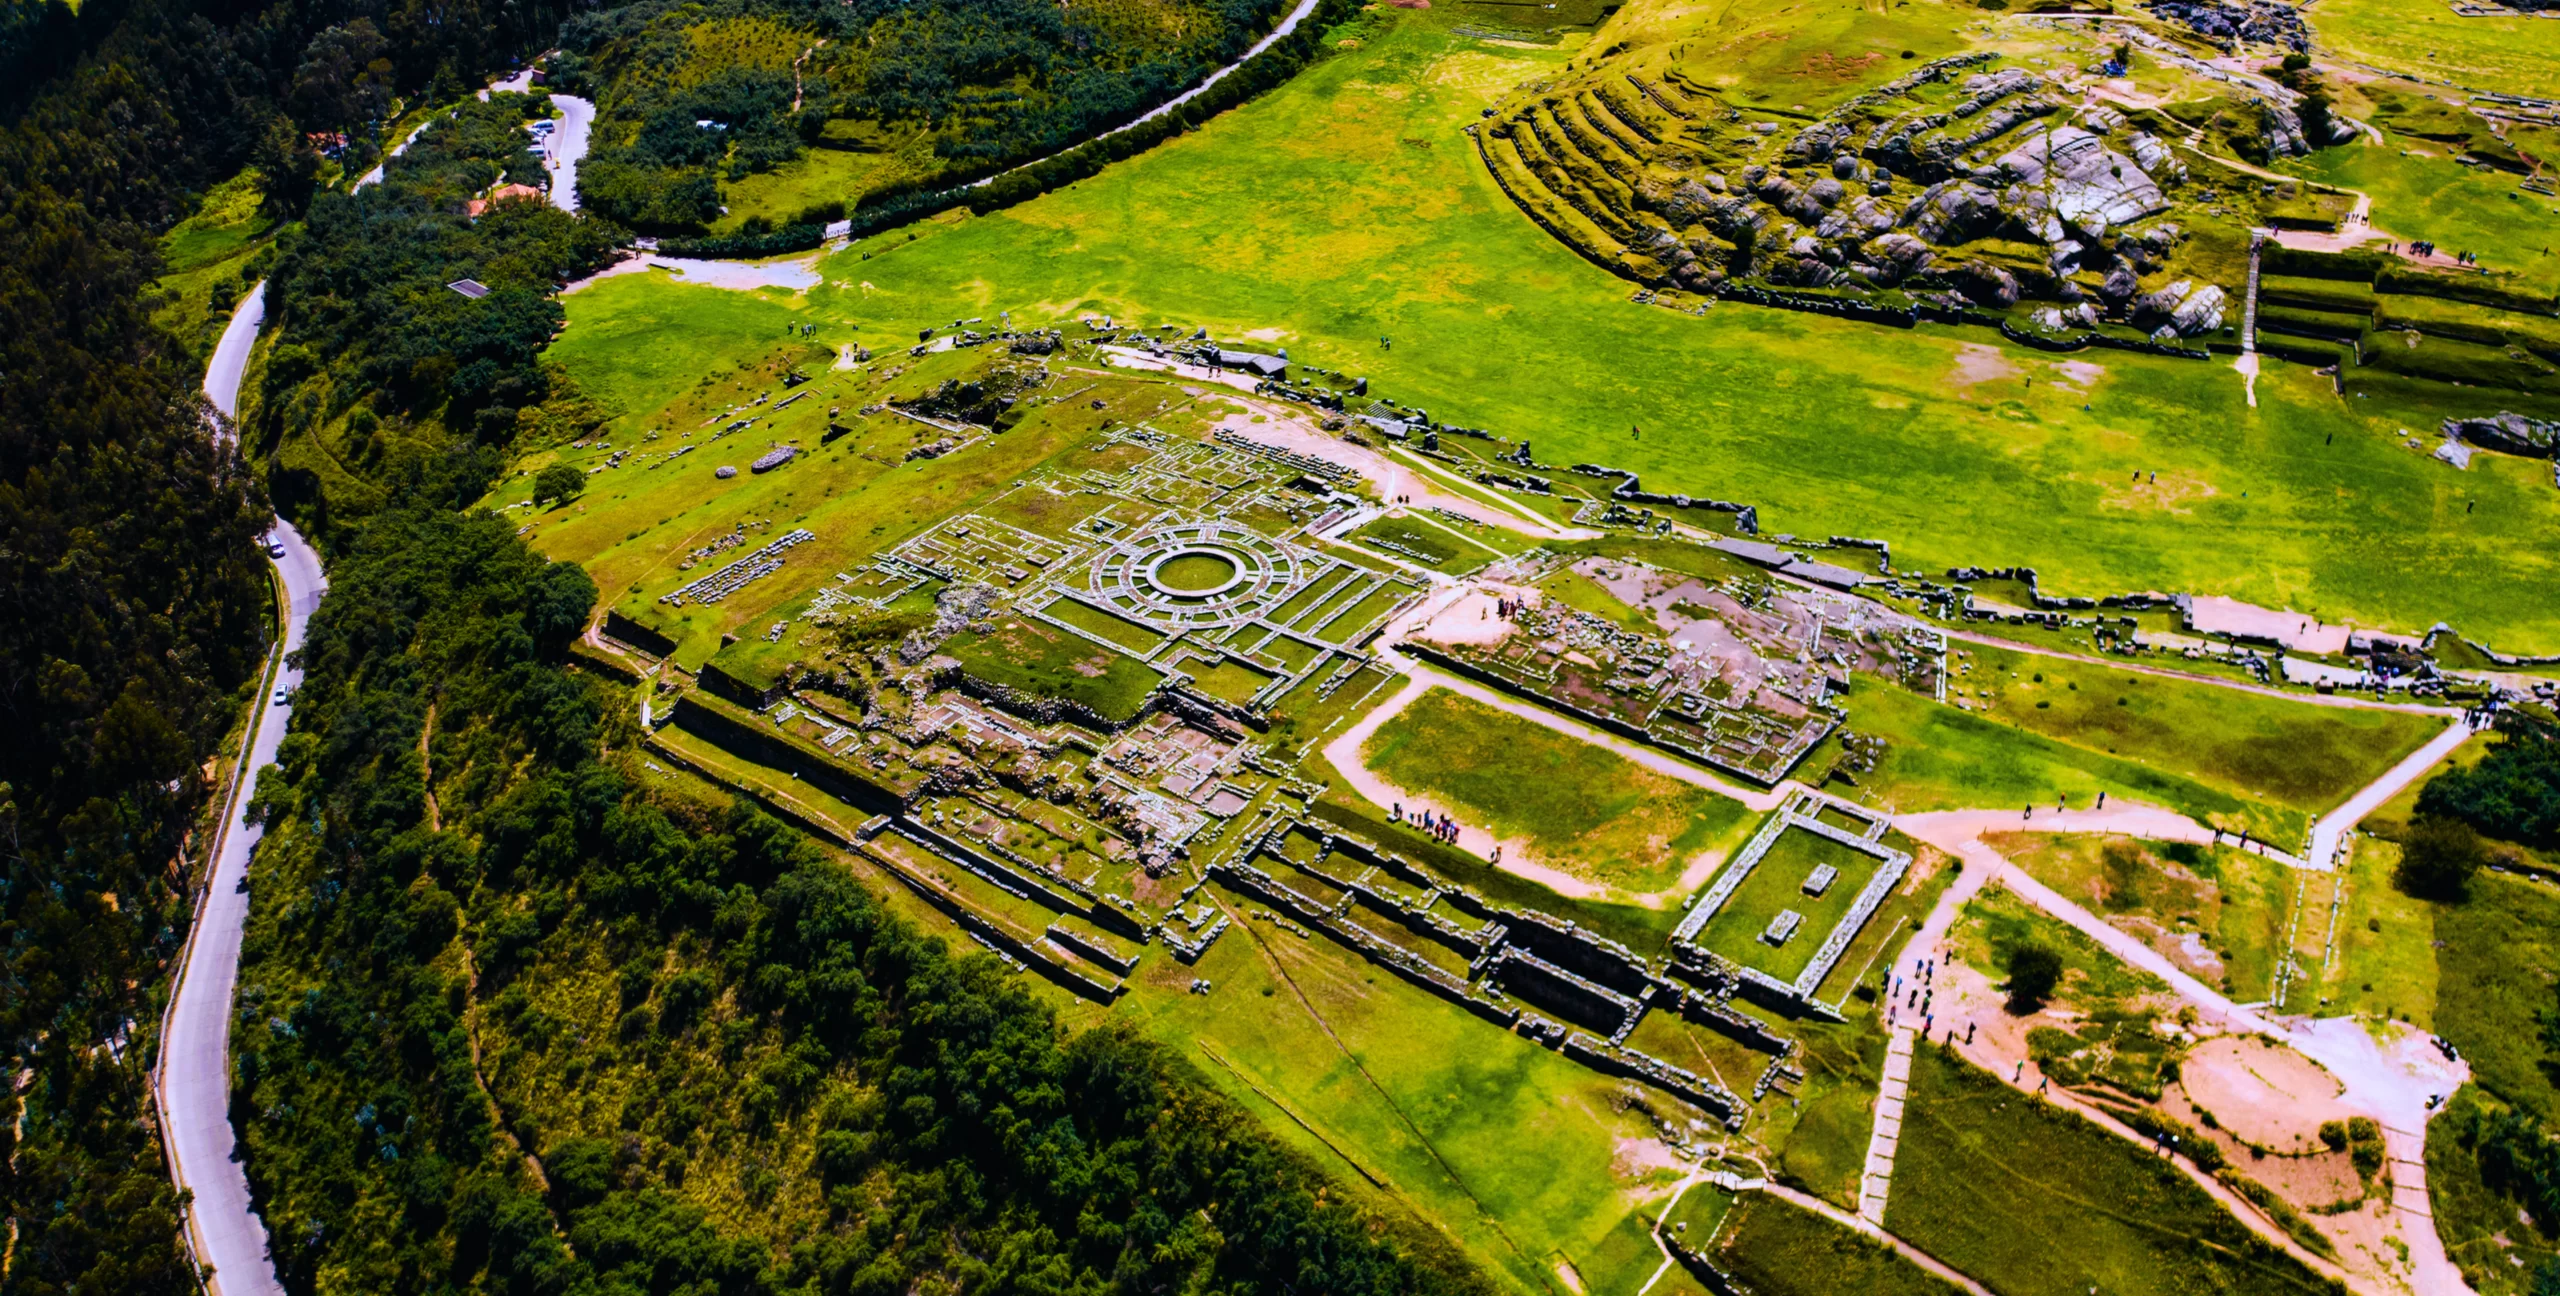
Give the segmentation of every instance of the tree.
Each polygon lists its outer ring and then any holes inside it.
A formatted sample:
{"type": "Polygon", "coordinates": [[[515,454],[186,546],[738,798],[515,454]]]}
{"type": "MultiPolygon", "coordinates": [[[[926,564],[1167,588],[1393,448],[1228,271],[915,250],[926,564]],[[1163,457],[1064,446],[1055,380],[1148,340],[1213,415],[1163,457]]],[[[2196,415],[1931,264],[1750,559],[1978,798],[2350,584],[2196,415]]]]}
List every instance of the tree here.
{"type": "Polygon", "coordinates": [[[535,478],[533,502],[538,507],[548,500],[556,500],[564,503],[581,493],[584,486],[584,474],[569,465],[556,463],[541,470],[535,478]]]}
{"type": "Polygon", "coordinates": [[[2486,848],[2477,832],[2466,821],[2447,815],[2422,815],[2411,825],[2393,881],[2403,892],[2413,896],[2447,902],[2463,900],[2470,879],[2485,861],[2486,848]]]}
{"type": "Polygon", "coordinates": [[[2466,769],[2450,770],[2431,779],[2420,794],[2417,807],[2419,814],[2457,817],[2486,835],[2545,849],[2560,847],[2560,731],[2524,720],[2502,720],[2502,736],[2481,761],[2466,769]]]}
{"type": "Polygon", "coordinates": [[[2063,967],[2060,955],[2048,947],[2033,943],[2023,943],[2012,948],[2007,954],[2006,969],[2008,975],[2009,1011],[2022,1015],[2038,1011],[2049,1001],[2061,978],[2063,967]]]}

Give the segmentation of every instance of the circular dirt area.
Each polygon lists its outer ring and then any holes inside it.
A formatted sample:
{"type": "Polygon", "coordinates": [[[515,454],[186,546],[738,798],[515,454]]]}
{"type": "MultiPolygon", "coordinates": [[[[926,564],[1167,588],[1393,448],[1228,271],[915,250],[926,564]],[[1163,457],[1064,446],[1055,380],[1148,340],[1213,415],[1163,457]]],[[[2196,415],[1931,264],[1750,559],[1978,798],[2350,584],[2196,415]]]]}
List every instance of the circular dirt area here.
{"type": "Polygon", "coordinates": [[[1221,591],[1237,582],[1241,575],[1239,564],[1226,554],[1209,550],[1186,550],[1162,560],[1150,573],[1151,583],[1170,593],[1194,597],[1204,597],[1221,591]]]}
{"type": "Polygon", "coordinates": [[[2323,1121],[2342,1119],[2348,1114],[2338,1099],[2344,1087],[2331,1073],[2294,1050],[2254,1037],[2222,1036],[2198,1044],[2181,1064],[2181,1082],[2190,1100],[2241,1139],[2278,1152],[2306,1152],[2319,1149],[2318,1130],[2323,1121]]]}

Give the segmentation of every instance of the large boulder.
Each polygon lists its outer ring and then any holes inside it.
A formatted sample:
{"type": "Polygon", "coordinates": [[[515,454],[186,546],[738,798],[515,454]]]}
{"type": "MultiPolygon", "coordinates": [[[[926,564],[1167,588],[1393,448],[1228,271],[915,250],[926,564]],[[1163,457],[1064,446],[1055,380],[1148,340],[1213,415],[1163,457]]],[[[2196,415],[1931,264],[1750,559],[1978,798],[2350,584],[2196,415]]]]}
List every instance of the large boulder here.
{"type": "Polygon", "coordinates": [[[2147,132],[2135,132],[2126,141],[2136,163],[2156,180],[2171,183],[2182,183],[2187,175],[2185,164],[2157,137],[2147,132]]]}
{"type": "Polygon", "coordinates": [[[2143,295],[2134,304],[2135,320],[2145,328],[2165,328],[2179,336],[2191,337],[2217,330],[2223,326],[2227,296],[2220,287],[2208,284],[2198,287],[2189,280],[2180,279],[2155,292],[2143,295]]]}
{"type": "Polygon", "coordinates": [[[2138,281],[2133,273],[2125,267],[2119,265],[2108,274],[2098,289],[2099,298],[2112,310],[2123,308],[2139,291],[2138,281]]]}
{"type": "Polygon", "coordinates": [[[1863,247],[1867,259],[1883,273],[1872,276],[1885,283],[1897,282],[1928,269],[1936,255],[1925,242],[1907,233],[1890,232],[1871,240],[1863,247]]]}
{"type": "Polygon", "coordinates": [[[2310,147],[2299,116],[2290,108],[2270,102],[2261,102],[2260,135],[2270,154],[2276,156],[2300,156],[2309,152],[2310,147]]]}
{"type": "Polygon", "coordinates": [[[2097,239],[2110,228],[2139,220],[2166,208],[2168,203],[2158,184],[2134,160],[2107,148],[2101,138],[2077,127],[2059,126],[2027,132],[2017,147],[2000,157],[1999,168],[2009,183],[2002,197],[2010,214],[2045,243],[2059,243],[2076,230],[2097,239]]]}
{"type": "Polygon", "coordinates": [[[1979,305],[2000,309],[2008,308],[2018,301],[2021,289],[2016,277],[2005,269],[1978,259],[1963,263],[1950,276],[1957,290],[1979,305]]]}
{"type": "Polygon", "coordinates": [[[2171,322],[2181,336],[2193,337],[2223,328],[2226,295],[2218,285],[2205,285],[2191,294],[2172,312],[2171,322]]]}
{"type": "Polygon", "coordinates": [[[2560,459],[2560,421],[2532,419],[2513,412],[2502,412],[2491,417],[2476,419],[2446,419],[2441,426],[2445,435],[2479,447],[2522,456],[2560,459]]]}
{"type": "Polygon", "coordinates": [[[1920,238],[1941,246],[1965,242],[1995,232],[2004,221],[1997,197],[1991,190],[1970,182],[1943,182],[1923,192],[1903,213],[1903,222],[1920,238]]]}

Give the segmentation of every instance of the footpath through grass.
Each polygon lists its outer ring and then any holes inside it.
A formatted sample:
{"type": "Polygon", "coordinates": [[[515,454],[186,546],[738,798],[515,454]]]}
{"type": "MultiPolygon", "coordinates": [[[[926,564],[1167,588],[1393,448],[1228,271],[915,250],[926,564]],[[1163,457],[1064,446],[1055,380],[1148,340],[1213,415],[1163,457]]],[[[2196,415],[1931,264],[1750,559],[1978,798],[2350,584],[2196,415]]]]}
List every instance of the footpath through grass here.
{"type": "Polygon", "coordinates": [[[1926,1271],[1890,1247],[1818,1215],[1761,1193],[1750,1193],[1735,1201],[1712,1253],[1717,1264],[1759,1296],[1952,1296],[1958,1289],[1926,1271]]]}
{"type": "MultiPolygon", "coordinates": [[[[2112,353],[2064,359],[1998,349],[1984,330],[1895,330],[1729,304],[1696,316],[1629,303],[1629,285],[1582,262],[1524,218],[1485,173],[1463,128],[1512,84],[1557,73],[1565,54],[1462,37],[1455,10],[1380,10],[1364,45],[1332,56],[1279,90],[1094,178],[988,218],[940,220],[868,240],[821,263],[828,282],[789,303],[795,318],[878,341],[963,317],[1038,323],[1086,311],[1266,338],[1300,363],[1342,368],[1444,420],[1531,438],[1542,461],[1601,461],[1643,472],[1649,487],[1754,502],[1770,531],[1886,537],[1906,567],[2032,564],[2056,594],[2150,589],[2219,593],[2375,626],[2419,630],[2441,619],[2511,652],[2560,649],[2560,554],[2535,541],[2560,525],[2560,497],[2529,473],[2457,472],[2401,449],[2396,430],[2483,411],[2340,399],[2323,378],[2284,364],[2259,377],[2255,408],[2225,366],[2112,353]]],[[[684,347],[681,303],[725,290],[678,286],[653,275],[611,279],[566,299],[572,323],[552,354],[600,398],[640,413],[654,392],[615,381],[632,361],[596,338],[629,313],[678,318],[663,342],[684,347]]]]}
{"type": "Polygon", "coordinates": [[[1644,768],[1604,748],[1572,738],[1445,690],[1429,690],[1376,731],[1366,752],[1372,770],[1399,787],[1449,802],[1457,813],[1487,824],[1499,838],[1527,838],[1539,862],[1584,879],[1641,894],[1663,890],[1677,880],[1689,857],[1714,844],[1732,845],[1748,814],[1743,804],[1644,768]]]}
{"type": "Polygon", "coordinates": [[[2115,1296],[2181,1296],[2194,1292],[2329,1293],[2332,1285],[2245,1226],[2175,1166],[2081,1118],[2014,1090],[1932,1044],[1916,1049],[1886,1228],[2005,1296],[2083,1296],[2094,1289],[2115,1296]]]}

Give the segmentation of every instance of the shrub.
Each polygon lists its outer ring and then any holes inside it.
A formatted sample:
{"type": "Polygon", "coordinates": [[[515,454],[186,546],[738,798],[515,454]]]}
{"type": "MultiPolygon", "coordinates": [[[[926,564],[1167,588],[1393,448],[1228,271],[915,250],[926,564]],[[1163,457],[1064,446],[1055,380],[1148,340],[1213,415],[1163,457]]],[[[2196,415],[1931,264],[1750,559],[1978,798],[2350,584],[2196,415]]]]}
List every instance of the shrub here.
{"type": "Polygon", "coordinates": [[[2022,1015],[2040,1010],[2050,999],[2061,979],[2063,965],[2059,953],[2041,945],[2026,943],[2011,949],[2007,960],[2009,1011],[2022,1015]]]}
{"type": "Polygon", "coordinates": [[[586,476],[573,467],[565,464],[553,464],[541,470],[537,475],[534,483],[533,502],[538,506],[548,501],[566,502],[583,492],[586,476]]]}
{"type": "Polygon", "coordinates": [[[2466,897],[2471,878],[2485,861],[2486,849],[2475,829],[2461,819],[2439,814],[2422,814],[2413,824],[2403,844],[2403,855],[2394,875],[2395,884],[2407,895],[2452,903],[2466,897]]]}

